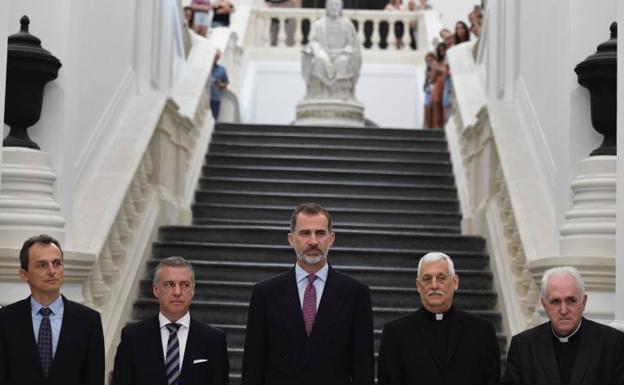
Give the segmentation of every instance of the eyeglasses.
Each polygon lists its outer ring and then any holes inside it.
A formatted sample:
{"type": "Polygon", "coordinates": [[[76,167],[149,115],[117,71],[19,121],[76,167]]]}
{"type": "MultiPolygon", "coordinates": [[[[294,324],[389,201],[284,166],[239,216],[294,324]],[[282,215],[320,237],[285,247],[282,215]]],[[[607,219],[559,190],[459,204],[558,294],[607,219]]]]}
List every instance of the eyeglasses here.
{"type": "Polygon", "coordinates": [[[451,278],[447,275],[443,274],[438,274],[438,275],[434,277],[429,275],[426,275],[420,279],[419,280],[424,286],[428,286],[432,285],[434,281],[441,285],[442,285],[446,284],[449,280],[451,278]]]}
{"type": "Polygon", "coordinates": [[[162,288],[168,291],[172,291],[175,290],[176,286],[179,286],[181,291],[185,292],[190,290],[194,287],[194,283],[192,282],[186,281],[178,282],[170,281],[166,281],[161,283],[162,288]]]}

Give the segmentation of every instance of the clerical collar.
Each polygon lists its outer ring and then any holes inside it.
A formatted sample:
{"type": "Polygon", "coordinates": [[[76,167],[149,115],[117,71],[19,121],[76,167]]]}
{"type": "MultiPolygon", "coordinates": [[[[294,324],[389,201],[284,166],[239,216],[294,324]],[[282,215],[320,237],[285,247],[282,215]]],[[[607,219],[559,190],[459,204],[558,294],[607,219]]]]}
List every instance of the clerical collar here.
{"type": "Polygon", "coordinates": [[[434,313],[423,307],[422,308],[425,313],[430,320],[441,321],[448,319],[454,312],[455,311],[453,306],[451,306],[446,312],[440,313],[434,313]]]}
{"type": "Polygon", "coordinates": [[[552,327],[552,323],[551,325],[551,329],[552,333],[557,340],[561,343],[568,343],[570,339],[571,338],[580,330],[582,323],[582,318],[581,321],[577,327],[572,333],[567,336],[563,337],[558,336],[552,327]]]}

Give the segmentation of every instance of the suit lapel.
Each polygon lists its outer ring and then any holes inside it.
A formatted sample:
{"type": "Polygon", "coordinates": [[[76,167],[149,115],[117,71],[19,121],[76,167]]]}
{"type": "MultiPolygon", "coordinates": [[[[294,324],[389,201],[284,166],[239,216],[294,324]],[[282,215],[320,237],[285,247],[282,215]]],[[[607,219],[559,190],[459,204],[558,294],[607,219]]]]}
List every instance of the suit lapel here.
{"type": "Polygon", "coordinates": [[[197,334],[199,329],[196,327],[196,323],[191,317],[189,325],[189,329],[186,341],[184,357],[182,359],[182,371],[180,375],[181,382],[179,383],[183,384],[190,383],[189,379],[186,378],[191,371],[190,370],[192,363],[193,358],[196,354],[194,353],[198,350],[197,344],[200,340],[200,338],[197,334]]]}
{"type": "Polygon", "coordinates": [[[552,341],[552,334],[550,321],[542,325],[538,331],[539,335],[536,344],[535,358],[542,367],[542,372],[546,378],[549,384],[556,385],[560,385],[559,371],[552,368],[558,368],[558,364],[556,358],[552,341]]]}
{"type": "Polygon", "coordinates": [[[76,319],[74,309],[71,303],[63,296],[63,313],[60,332],[57,346],[50,370],[49,378],[50,376],[51,378],[58,369],[59,363],[63,361],[62,358],[65,355],[71,355],[72,344],[70,332],[80,328],[79,322],[76,319]]]}
{"type": "Polygon", "coordinates": [[[29,356],[30,356],[31,362],[36,363],[36,370],[40,373],[41,378],[45,378],[38,350],[36,339],[34,334],[30,296],[20,302],[18,320],[15,325],[16,340],[24,341],[23,348],[27,351],[29,356]]]}
{"type": "Polygon", "coordinates": [[[597,355],[594,354],[594,348],[602,343],[599,339],[599,335],[595,331],[592,324],[583,318],[582,322],[583,322],[582,328],[584,328],[580,335],[579,348],[573,368],[570,383],[570,385],[580,385],[585,374],[597,355]]]}
{"type": "Polygon", "coordinates": [[[291,335],[295,337],[293,343],[297,343],[300,347],[307,338],[300,302],[296,279],[295,269],[293,268],[284,275],[284,286],[280,285],[277,286],[285,288],[285,292],[275,293],[280,303],[279,307],[281,315],[285,322],[285,324],[291,326],[291,335]]]}
{"type": "Polygon", "coordinates": [[[430,328],[428,320],[426,318],[426,314],[422,308],[415,313],[416,329],[425,343],[428,351],[432,359],[440,371],[440,372],[444,372],[445,366],[440,362],[438,358],[433,352],[435,351],[434,346],[436,342],[434,341],[433,334],[430,328]]]}
{"type": "Polygon", "coordinates": [[[167,385],[167,379],[165,369],[165,364],[163,347],[159,320],[157,315],[156,317],[151,318],[145,328],[145,333],[144,337],[145,339],[142,352],[145,362],[153,363],[153,370],[155,374],[154,378],[160,379],[160,384],[167,385]]]}
{"type": "Polygon", "coordinates": [[[447,351],[447,357],[446,368],[449,368],[455,353],[457,345],[460,339],[461,335],[463,331],[464,321],[462,315],[456,309],[449,319],[450,324],[449,327],[449,335],[447,351]]]}
{"type": "MultiPolygon", "coordinates": [[[[298,368],[299,371],[303,369],[307,363],[311,362],[311,359],[319,348],[325,344],[331,337],[331,328],[340,312],[344,299],[344,291],[341,286],[341,282],[331,267],[329,267],[328,273],[321,299],[310,336],[306,339],[304,356],[298,368]]],[[[302,329],[305,334],[305,328],[302,322],[302,329]]]]}

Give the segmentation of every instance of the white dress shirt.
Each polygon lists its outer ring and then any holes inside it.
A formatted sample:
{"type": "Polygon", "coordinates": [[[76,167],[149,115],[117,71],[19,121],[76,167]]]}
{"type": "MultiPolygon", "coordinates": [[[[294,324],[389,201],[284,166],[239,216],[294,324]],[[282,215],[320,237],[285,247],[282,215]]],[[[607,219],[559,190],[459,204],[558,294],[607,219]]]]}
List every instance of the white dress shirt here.
{"type": "MultiPolygon", "coordinates": [[[[177,334],[179,345],[179,367],[181,372],[184,358],[185,348],[187,340],[190,323],[190,312],[188,312],[176,322],[182,326],[177,330],[177,334]]],[[[163,314],[159,312],[159,319],[161,336],[163,351],[163,357],[166,362],[166,357],[168,341],[169,337],[169,332],[166,325],[172,322],[166,318],[163,314]]]]}
{"type": "MultiPolygon", "coordinates": [[[[314,284],[316,291],[316,309],[318,310],[326,281],[328,274],[328,264],[325,264],[316,274],[317,278],[314,280],[314,284]]],[[[296,275],[296,280],[300,302],[301,307],[303,308],[303,303],[305,291],[308,284],[308,278],[309,273],[307,272],[296,263],[295,269],[296,275]]]]}

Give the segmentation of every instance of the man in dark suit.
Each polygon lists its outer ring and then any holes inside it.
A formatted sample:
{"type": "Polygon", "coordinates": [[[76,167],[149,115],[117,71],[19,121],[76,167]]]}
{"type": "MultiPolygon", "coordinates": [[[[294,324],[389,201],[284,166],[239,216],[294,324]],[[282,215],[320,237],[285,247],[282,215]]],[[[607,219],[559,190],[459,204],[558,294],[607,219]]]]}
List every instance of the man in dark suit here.
{"type": "Polygon", "coordinates": [[[500,380],[500,353],[496,335],[493,326],[488,322],[457,309],[452,303],[455,291],[459,285],[459,278],[455,273],[453,262],[448,255],[437,252],[431,252],[422,257],[418,266],[417,289],[420,295],[422,307],[414,313],[388,323],[384,327],[378,359],[378,385],[408,385],[431,384],[466,385],[498,385],[500,380]]]}
{"type": "Polygon", "coordinates": [[[610,327],[585,319],[583,314],[587,300],[583,279],[575,268],[567,266],[549,269],[543,274],[541,288],[541,302],[550,321],[513,336],[508,354],[506,368],[502,384],[509,385],[624,385],[624,333],[610,327]]]}
{"type": "Polygon", "coordinates": [[[158,315],[152,318],[126,326],[121,333],[121,340],[118,346],[113,373],[113,385],[200,385],[228,385],[229,365],[225,334],[217,329],[191,318],[189,309],[194,293],[194,272],[191,264],[180,257],[168,257],[160,262],[155,269],[153,285],[154,296],[158,299],[160,311],[158,315]]]}
{"type": "Polygon", "coordinates": [[[66,299],[60,292],[64,274],[62,249],[58,241],[47,235],[37,235],[25,241],[20,252],[20,277],[29,284],[31,293],[30,297],[0,309],[0,385],[104,385],[104,347],[103,330],[99,313],[75,302],[66,299]]]}
{"type": "Polygon", "coordinates": [[[270,385],[279,384],[316,385],[321,384],[344,385],[372,385],[374,380],[373,327],[370,294],[368,287],[348,276],[335,271],[327,264],[327,254],[335,239],[329,213],[317,203],[298,205],[291,218],[291,229],[287,239],[298,257],[295,266],[283,274],[256,284],[252,294],[249,311],[242,374],[242,385],[270,385]]]}

